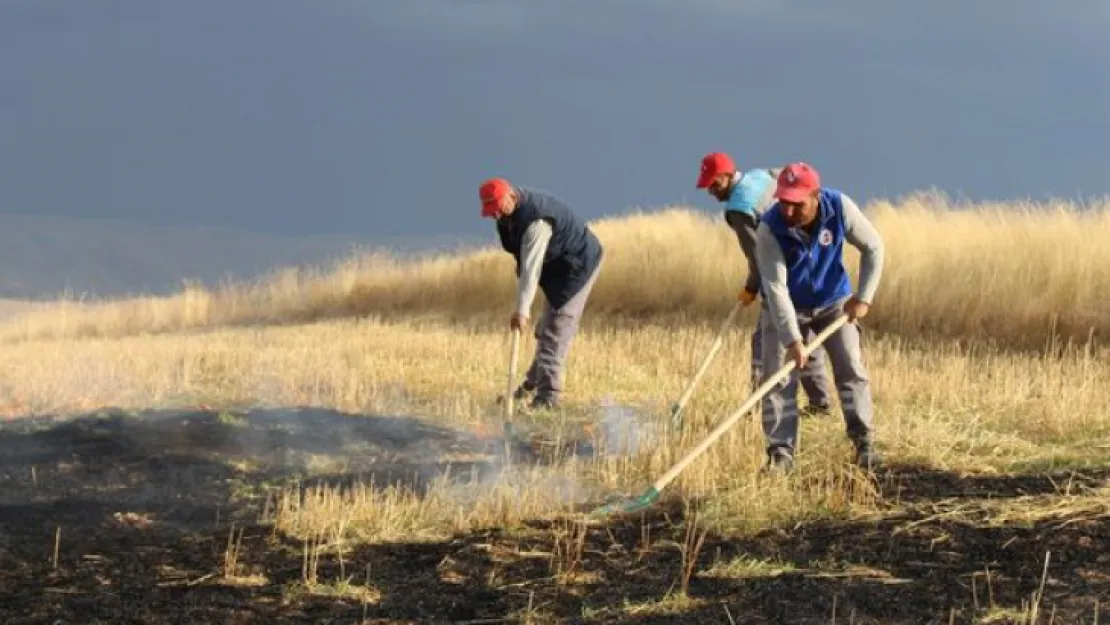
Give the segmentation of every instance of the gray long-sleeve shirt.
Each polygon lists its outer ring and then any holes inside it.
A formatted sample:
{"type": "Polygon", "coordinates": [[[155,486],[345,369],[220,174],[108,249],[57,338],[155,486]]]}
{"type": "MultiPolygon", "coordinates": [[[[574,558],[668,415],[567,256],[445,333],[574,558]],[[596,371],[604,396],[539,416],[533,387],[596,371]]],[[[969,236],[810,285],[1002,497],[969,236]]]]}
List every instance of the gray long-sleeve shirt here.
{"type": "MultiPolygon", "coordinates": [[[[761,222],[756,232],[756,254],[765,292],[773,321],[780,335],[795,341],[802,341],[802,335],[797,322],[795,310],[787,286],[788,271],[780,245],[766,224],[761,222]]],[[[842,202],[845,221],[845,238],[848,243],[860,250],[861,254],[859,285],[855,296],[862,302],[871,304],[880,283],[884,261],[884,244],[878,232],[851,198],[842,193],[842,202]]],[[[798,233],[805,239],[809,234],[799,229],[798,233]]]]}
{"type": "Polygon", "coordinates": [[[726,220],[737,236],[741,250],[745,258],[748,270],[743,289],[753,293],[758,293],[760,284],[760,274],[756,258],[756,233],[759,220],[751,215],[737,212],[727,212],[726,220]]]}
{"type": "Polygon", "coordinates": [[[539,219],[530,224],[525,231],[521,247],[521,259],[518,280],[517,312],[525,316],[529,314],[536,294],[544,257],[553,231],[551,224],[545,220],[539,219]]]}

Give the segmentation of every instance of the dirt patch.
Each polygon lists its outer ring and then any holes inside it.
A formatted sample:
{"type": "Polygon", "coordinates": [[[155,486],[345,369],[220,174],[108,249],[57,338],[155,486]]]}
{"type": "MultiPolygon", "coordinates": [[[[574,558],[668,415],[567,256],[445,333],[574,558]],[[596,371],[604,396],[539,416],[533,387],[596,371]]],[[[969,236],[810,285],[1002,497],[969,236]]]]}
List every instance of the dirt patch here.
{"type": "Polygon", "coordinates": [[[992,613],[1007,623],[1003,609],[1019,609],[1039,592],[1041,609],[1061,623],[1110,619],[1110,505],[1105,494],[1107,472],[995,477],[961,476],[919,467],[897,467],[878,477],[885,500],[900,502],[884,516],[860,521],[821,521],[741,537],[705,534],[683,596],[683,545],[700,534],[688,534],[691,507],[664,503],[643,514],[589,527],[566,521],[528,523],[524,528],[481,531],[440,542],[375,544],[305,559],[309,546],[256,523],[259,490],[270,484],[311,474],[340,475],[381,469],[416,485],[453,465],[481,455],[488,441],[406,420],[345,415],[322,411],[241,414],[208,413],[110,414],[62,423],[11,423],[0,434],[0,620],[6,623],[399,623],[526,622],[515,618],[530,612],[535,622],[646,623],[809,623],[847,622],[864,623],[973,623],[992,613]],[[1004,516],[1020,506],[1056,513],[1004,516]]]}
{"type": "Polygon", "coordinates": [[[1050,472],[1035,474],[1002,474],[998,475],[966,474],[914,465],[894,465],[881,474],[880,485],[885,500],[897,502],[916,502],[949,498],[978,499],[1007,498],[1072,491],[1079,491],[1104,484],[1110,475],[1110,468],[1050,472]]]}

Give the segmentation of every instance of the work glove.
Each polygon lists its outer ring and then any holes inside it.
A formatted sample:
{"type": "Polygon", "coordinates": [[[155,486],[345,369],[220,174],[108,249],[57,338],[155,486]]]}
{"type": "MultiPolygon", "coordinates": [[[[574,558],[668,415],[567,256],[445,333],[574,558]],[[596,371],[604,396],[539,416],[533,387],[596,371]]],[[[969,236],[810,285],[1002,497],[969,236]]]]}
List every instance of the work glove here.
{"type": "Polygon", "coordinates": [[[742,305],[746,307],[751,305],[756,300],[757,293],[748,290],[745,288],[739,292],[738,298],[742,305]]]}

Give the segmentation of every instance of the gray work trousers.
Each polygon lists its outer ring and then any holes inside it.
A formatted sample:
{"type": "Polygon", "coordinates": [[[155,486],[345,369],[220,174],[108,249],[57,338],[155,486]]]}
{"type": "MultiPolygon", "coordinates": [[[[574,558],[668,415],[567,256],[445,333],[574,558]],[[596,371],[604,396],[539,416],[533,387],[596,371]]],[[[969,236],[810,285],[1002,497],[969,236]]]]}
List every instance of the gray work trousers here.
{"type": "MultiPolygon", "coordinates": [[[[808,399],[808,405],[826,407],[830,406],[831,389],[825,364],[825,350],[823,346],[812,352],[799,376],[800,382],[808,399]]],[[[761,308],[751,340],[751,377],[753,390],[761,384],[763,379],[763,332],[764,318],[768,315],[765,302],[761,302],[761,308]]],[[[816,333],[812,331],[807,333],[803,331],[806,341],[811,340],[816,333]]]]}
{"type": "Polygon", "coordinates": [[[525,379],[525,388],[535,390],[537,398],[545,398],[555,402],[564,389],[564,373],[566,357],[580,324],[580,320],[591,291],[599,275],[601,268],[600,263],[583,287],[559,309],[553,309],[549,303],[545,303],[544,311],[539,321],[535,326],[536,349],[534,357],[525,379]]]}
{"type": "MultiPolygon", "coordinates": [[[[848,437],[857,445],[870,440],[873,420],[873,406],[868,373],[862,356],[859,323],[849,323],[842,326],[823,343],[832,367],[834,383],[841,403],[848,437]]],[[[777,449],[793,455],[797,439],[798,425],[797,393],[798,372],[795,368],[790,375],[770,390],[762,399],[762,424],[769,451],[777,449]]],[[[843,301],[828,307],[807,311],[797,310],[797,320],[803,335],[821,332],[842,313],[843,301]]],[[[762,315],[763,345],[763,363],[786,363],[786,343],[777,334],[770,314],[762,315]]],[[[770,376],[765,369],[764,381],[770,376]]]]}
{"type": "MultiPolygon", "coordinates": [[[[825,366],[824,349],[818,349],[811,356],[801,374],[801,384],[807,395],[809,405],[825,407],[829,405],[831,392],[825,366]]],[[[756,230],[759,224],[758,216],[734,210],[725,210],[725,220],[736,235],[748,265],[749,277],[756,272],[755,260],[756,230]]],[[[760,317],[751,338],[751,380],[753,389],[761,385],[762,375],[762,322],[766,308],[766,301],[761,301],[760,317]]],[[[814,333],[807,334],[802,332],[808,341],[814,333]]]]}

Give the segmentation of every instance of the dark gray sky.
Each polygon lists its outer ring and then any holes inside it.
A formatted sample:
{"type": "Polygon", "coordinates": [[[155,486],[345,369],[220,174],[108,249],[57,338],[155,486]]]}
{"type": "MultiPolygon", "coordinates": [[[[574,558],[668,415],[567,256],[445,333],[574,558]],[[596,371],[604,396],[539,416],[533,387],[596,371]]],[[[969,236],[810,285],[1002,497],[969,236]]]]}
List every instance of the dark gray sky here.
{"type": "Polygon", "coordinates": [[[743,167],[806,159],[819,168],[826,182],[863,199],[935,186],[969,198],[1088,197],[1110,194],[1110,49],[1102,42],[1110,26],[1110,3],[1103,0],[937,0],[913,3],[872,0],[0,0],[0,212],[137,219],[154,223],[218,225],[279,233],[356,233],[366,235],[487,234],[492,226],[478,219],[477,184],[491,174],[554,190],[587,217],[680,201],[719,210],[693,187],[701,155],[713,149],[729,150],[743,167]]]}

